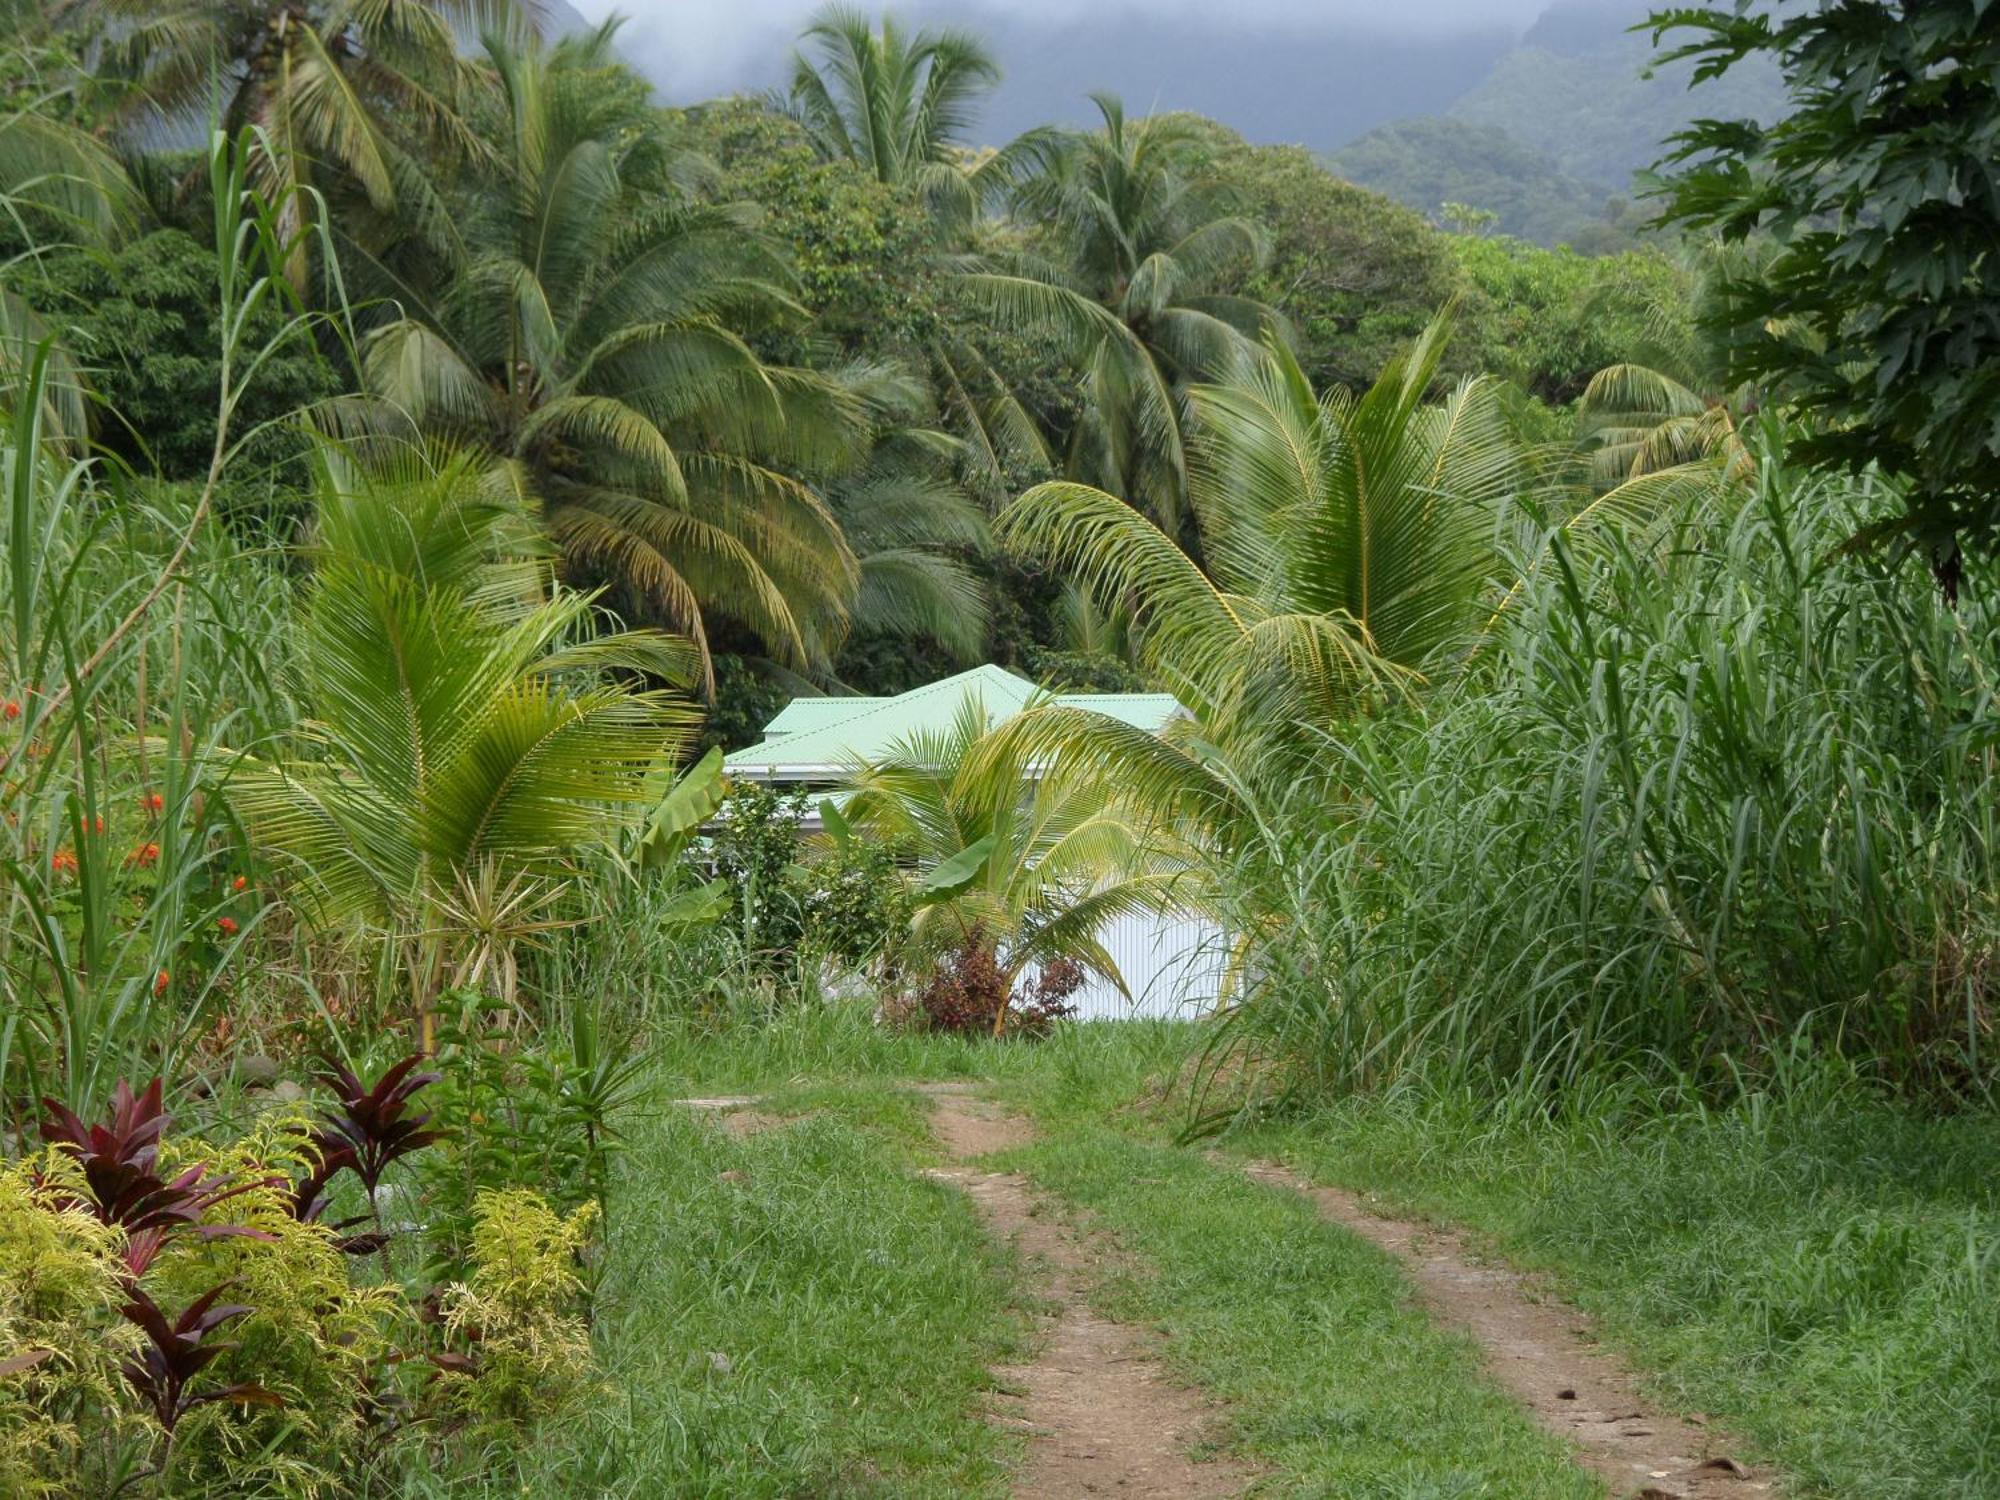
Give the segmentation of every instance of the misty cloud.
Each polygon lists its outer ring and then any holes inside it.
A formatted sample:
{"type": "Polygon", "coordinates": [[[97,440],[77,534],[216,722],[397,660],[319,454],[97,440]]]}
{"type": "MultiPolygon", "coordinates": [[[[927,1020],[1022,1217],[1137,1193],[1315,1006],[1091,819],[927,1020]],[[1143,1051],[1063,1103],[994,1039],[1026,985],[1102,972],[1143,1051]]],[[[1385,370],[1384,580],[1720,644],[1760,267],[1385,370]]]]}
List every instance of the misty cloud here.
{"type": "MultiPolygon", "coordinates": [[[[1546,5],[1548,0],[1407,0],[1396,6],[1377,0],[1231,0],[1225,8],[1206,0],[921,0],[891,7],[916,24],[957,23],[1005,37],[1032,33],[1057,36],[1072,29],[1098,37],[1114,25],[1139,37],[1150,31],[1226,38],[1236,56],[1260,41],[1277,50],[1334,34],[1363,39],[1430,41],[1466,32],[1513,39],[1546,5]]],[[[620,47],[673,99],[689,99],[770,86],[780,81],[795,36],[820,0],[574,0],[592,21],[616,12],[627,16],[620,47]]],[[[1004,56],[1011,77],[1018,77],[1031,60],[1004,56]]]]}

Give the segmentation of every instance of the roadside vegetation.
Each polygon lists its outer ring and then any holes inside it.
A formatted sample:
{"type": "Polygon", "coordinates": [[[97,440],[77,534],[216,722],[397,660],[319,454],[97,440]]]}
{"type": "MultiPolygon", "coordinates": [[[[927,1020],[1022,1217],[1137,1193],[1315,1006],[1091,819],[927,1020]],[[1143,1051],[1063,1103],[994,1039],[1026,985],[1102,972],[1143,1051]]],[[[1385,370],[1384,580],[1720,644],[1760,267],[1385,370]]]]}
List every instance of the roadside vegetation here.
{"type": "Polygon", "coordinates": [[[1590,1496],[1601,1480],[1497,1383],[1395,1260],[1242,1166],[1255,1156],[1467,1232],[1579,1305],[1660,1411],[1701,1415],[1793,1496],[1975,1496],[2000,1489],[2000,1200],[1992,1180],[2000,926],[1993,243],[2000,9],[1870,3],[1770,16],[1705,7],[1660,18],[1655,43],[1698,73],[1778,66],[1790,90],[1782,119],[1696,124],[1667,153],[1648,239],[1602,258],[1433,225],[1283,149],[1099,96],[1092,125],[982,143],[975,113],[999,72],[981,39],[833,9],[811,23],[781,96],[661,105],[617,56],[615,26],[555,41],[510,7],[375,6],[80,3],[0,12],[0,1493],[28,1496],[1008,1495],[1048,1437],[1005,1411],[1061,1318],[1099,1317],[1203,1415],[1190,1469],[1284,1494],[1590,1496]],[[995,726],[975,707],[810,790],[731,784],[722,763],[793,696],[897,693],[983,661],[1057,689],[1172,692],[1188,710],[1160,733],[1045,700],[995,726]],[[1224,932],[1223,989],[1199,1021],[1068,1022],[1087,972],[1117,981],[1105,920],[1193,912],[1224,932]],[[1007,1149],[955,1150],[938,1099],[1012,1114],[1007,1149]],[[998,1233],[986,1189],[1064,1239],[1063,1267],[998,1233]]]}

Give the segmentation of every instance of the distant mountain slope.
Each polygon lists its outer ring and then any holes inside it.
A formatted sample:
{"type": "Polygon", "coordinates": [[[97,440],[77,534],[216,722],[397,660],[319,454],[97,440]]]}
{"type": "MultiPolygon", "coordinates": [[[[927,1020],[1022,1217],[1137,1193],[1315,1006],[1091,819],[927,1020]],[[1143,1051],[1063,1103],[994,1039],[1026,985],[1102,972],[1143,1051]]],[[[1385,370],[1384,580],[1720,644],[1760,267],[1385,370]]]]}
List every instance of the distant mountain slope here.
{"type": "MultiPolygon", "coordinates": [[[[1187,110],[1218,120],[1255,143],[1296,143],[1331,156],[1337,171],[1434,217],[1445,200],[1494,211],[1508,232],[1543,241],[1609,235],[1600,220],[1606,202],[1628,191],[1631,174],[1660,156],[1664,140],[1699,114],[1771,114],[1781,96],[1774,69],[1753,62],[1690,94],[1684,65],[1645,79],[1650,40],[1629,30],[1664,0],[1552,0],[1522,33],[1532,0],[1480,0],[1455,7],[1460,25],[1399,27],[1393,16],[1363,22],[1351,6],[1260,19],[1227,6],[1208,11],[1164,4],[1032,5],[1005,0],[859,0],[871,14],[890,7],[909,25],[963,25],[983,35],[1004,68],[1005,80],[972,124],[972,138],[996,144],[1035,124],[1094,124],[1090,91],[1119,92],[1133,111],[1187,110]]],[[[631,9],[618,48],[672,103],[719,93],[763,91],[783,84],[796,23],[785,7],[744,3],[704,8],[696,26],[685,0],[585,0],[596,11],[615,5],[631,9]]],[[[552,32],[588,24],[568,0],[543,0],[552,32]]]]}
{"type": "Polygon", "coordinates": [[[1391,122],[1327,157],[1328,165],[1337,175],[1391,197],[1436,219],[1444,203],[1455,202],[1497,213],[1500,232],[1548,244],[1575,237],[1582,227],[1600,218],[1610,194],[1604,187],[1569,176],[1548,156],[1500,129],[1482,128],[1454,118],[1431,116],[1391,122]]]}
{"type": "Polygon", "coordinates": [[[1498,59],[1485,78],[1450,107],[1449,116],[1477,128],[1501,130],[1545,155],[1571,177],[1610,192],[1625,191],[1632,176],[1661,157],[1664,142],[1698,115],[1772,117],[1783,104],[1782,82],[1775,66],[1762,58],[1746,62],[1723,77],[1690,90],[1688,64],[1663,67],[1651,78],[1643,76],[1652,51],[1649,36],[1629,31],[1654,8],[1649,0],[1566,0],[1551,7],[1513,50],[1498,59]]]}
{"type": "Polygon", "coordinates": [[[594,29],[594,24],[566,0],[544,0],[539,10],[543,33],[552,37],[562,37],[594,29]]]}
{"type": "Polygon", "coordinates": [[[1721,79],[1689,90],[1690,68],[1679,64],[1646,77],[1651,39],[1629,30],[1652,10],[1651,0],[1560,0],[1442,116],[1421,116],[1381,126],[1330,155],[1333,170],[1435,217],[1444,201],[1453,201],[1497,213],[1502,231],[1542,242],[1618,242],[1624,234],[1603,221],[1606,204],[1630,192],[1633,175],[1659,160],[1670,137],[1699,115],[1772,117],[1783,105],[1782,83],[1773,65],[1759,61],[1744,64],[1721,79]]]}
{"type": "MultiPolygon", "coordinates": [[[[1003,82],[978,112],[971,134],[984,143],[1000,143],[1039,123],[1090,125],[1098,118],[1087,96],[1102,89],[1122,95],[1133,112],[1186,110],[1220,120],[1251,139],[1329,149],[1396,115],[1444,111],[1515,45],[1519,22],[1473,20],[1461,29],[1400,34],[1385,25],[1307,15],[1280,23],[1248,21],[1225,5],[1206,12],[1174,5],[1053,3],[1023,6],[1004,0],[857,0],[871,16],[890,9],[908,26],[965,26],[982,36],[1002,66],[1003,82]]],[[[700,31],[728,34],[730,58],[726,66],[692,48],[676,14],[689,0],[599,0],[630,9],[631,18],[619,34],[619,48],[671,103],[688,103],[706,95],[762,92],[787,81],[794,28],[776,23],[772,6],[706,7],[700,31]]]]}

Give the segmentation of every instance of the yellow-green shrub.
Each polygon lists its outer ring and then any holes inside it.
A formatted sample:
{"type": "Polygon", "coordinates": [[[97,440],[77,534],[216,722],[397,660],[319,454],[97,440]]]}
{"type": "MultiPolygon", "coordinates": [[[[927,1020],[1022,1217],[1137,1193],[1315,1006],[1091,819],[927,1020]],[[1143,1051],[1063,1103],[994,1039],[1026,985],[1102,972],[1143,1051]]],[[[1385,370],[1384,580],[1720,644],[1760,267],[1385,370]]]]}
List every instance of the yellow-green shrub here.
{"type": "Polygon", "coordinates": [[[150,1278],[170,1286],[177,1306],[222,1281],[229,1284],[228,1298],[253,1310],[228,1328],[234,1347],[210,1368],[216,1383],[252,1382],[280,1398],[281,1407],[210,1405],[189,1414],[176,1431],[173,1471],[181,1485],[226,1487],[260,1495],[315,1497],[335,1492],[362,1447],[363,1396],[408,1309],[400,1287],[355,1284],[335,1233],[323,1224],[299,1222],[291,1213],[289,1180],[303,1174],[309,1145],[300,1116],[274,1115],[261,1120],[249,1136],[225,1151],[188,1144],[184,1152],[239,1180],[263,1180],[257,1188],[218,1206],[217,1217],[254,1229],[262,1237],[180,1242],[150,1278]]]}
{"type": "MultiPolygon", "coordinates": [[[[117,1360],[136,1344],[136,1332],[117,1315],[123,1299],[122,1234],[71,1203],[83,1191],[79,1172],[69,1157],[53,1152],[0,1166],[0,1493],[10,1496],[73,1494],[88,1425],[117,1428],[122,1387],[117,1360]]],[[[116,1439],[115,1429],[98,1434],[116,1439]]]]}
{"type": "Polygon", "coordinates": [[[564,1219],[532,1190],[485,1191],[476,1198],[470,1280],[447,1287],[442,1302],[448,1335],[469,1345],[475,1353],[477,1374],[451,1376],[444,1396],[448,1407],[477,1421],[525,1421],[562,1412],[595,1386],[588,1329],[578,1310],[583,1286],[577,1265],[597,1218],[597,1204],[588,1203],[564,1219]]]}

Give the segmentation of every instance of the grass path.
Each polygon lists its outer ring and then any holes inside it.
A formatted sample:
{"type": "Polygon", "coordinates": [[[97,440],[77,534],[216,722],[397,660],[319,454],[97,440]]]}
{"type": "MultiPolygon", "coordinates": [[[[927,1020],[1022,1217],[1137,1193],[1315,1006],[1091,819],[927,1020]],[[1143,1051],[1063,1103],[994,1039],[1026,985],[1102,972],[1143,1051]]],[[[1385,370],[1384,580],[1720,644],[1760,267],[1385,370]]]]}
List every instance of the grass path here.
{"type": "Polygon", "coordinates": [[[1357,1236],[1323,1221],[1303,1195],[1274,1193],[1196,1153],[1071,1121],[1000,1160],[1079,1211],[1127,1253],[1105,1267],[1093,1301],[1111,1318],[1156,1330],[1167,1365],[1225,1409],[1228,1448],[1269,1470],[1253,1493],[1344,1500],[1601,1500],[1605,1487],[1573,1462],[1569,1450],[1488,1380],[1474,1342],[1435,1325],[1417,1305],[1395,1260],[1357,1236]]]}
{"type": "MultiPolygon", "coordinates": [[[[1757,1471],[1721,1489],[1751,1499],[1777,1473],[1787,1500],[1967,1500],[1996,1493],[1996,1309],[1991,1127],[1982,1117],[1919,1121],[1844,1095],[1724,1111],[1618,1115],[1588,1127],[1400,1099],[1366,1100],[1231,1138],[1226,1161],[1174,1144],[1156,1085],[1186,1056],[1186,1036],[1147,1026],[1083,1028],[1032,1048],[897,1036],[828,1012],[798,1012],[746,1033],[676,1042],[656,1055],[664,1097],[718,1102],[635,1121],[614,1204],[598,1329],[612,1394],[594,1410],[483,1475],[421,1476],[407,1494],[633,1499],[643,1496],[1004,1497],[1025,1493],[1037,1457],[1020,1374],[1050,1347],[1051,1303],[1072,1301],[1156,1358],[1169,1383],[1193,1392],[1199,1419],[1162,1422],[1163,1447],[1186,1450],[1200,1476],[1244,1475],[1247,1494],[1397,1500],[1583,1500],[1631,1492],[1632,1469],[1591,1473],[1497,1381],[1490,1356],[1426,1304],[1392,1250],[1320,1218],[1328,1199],[1246,1179],[1242,1157],[1266,1158],[1400,1218],[1374,1238],[1442,1224],[1466,1226],[1479,1252],[1496,1248],[1581,1306],[1639,1371],[1640,1412],[1678,1411],[1748,1435],[1751,1448],[1669,1436],[1666,1459],[1729,1453],[1757,1471]],[[1033,1119],[1039,1133],[975,1164],[1025,1185],[1007,1213],[1079,1235],[1091,1251],[1052,1299],[1046,1260],[960,1185],[927,1175],[946,1165],[921,1080],[952,1080],[1033,1119]]],[[[1625,1417],[1575,1375],[1578,1405],[1625,1417]]],[[[1685,1476],[1663,1461],[1656,1487],[1671,1495],[1685,1476]]],[[[1417,1247],[1434,1257],[1444,1239],[1426,1229],[1417,1247]]]]}
{"type": "Polygon", "coordinates": [[[1010,1486],[1016,1500],[1062,1500],[1079,1495],[1118,1494],[1136,1500],[1219,1500],[1242,1493],[1254,1475],[1244,1464],[1212,1455],[1202,1464],[1192,1457],[1214,1415],[1197,1394],[1165,1378],[1154,1350],[1138,1330],[1100,1315],[1089,1306],[1088,1287],[1100,1272],[1104,1246],[1042,1210],[1020,1176],[979,1168],[980,1160],[1032,1141],[1032,1129],[1023,1117],[993,1106],[962,1084],[925,1089],[934,1102],[933,1125],[953,1164],[933,1174],[963,1190],[977,1206],[990,1233],[1022,1257],[1043,1308],[1032,1358],[999,1371],[1003,1420],[1017,1423],[1027,1438],[1027,1453],[1010,1486]]]}
{"type": "Polygon", "coordinates": [[[1768,1495],[1774,1487],[1728,1454],[1733,1440],[1649,1403],[1628,1369],[1590,1335],[1577,1308],[1550,1297],[1528,1277],[1471,1251],[1461,1236],[1447,1229],[1382,1217],[1342,1189],[1316,1185],[1275,1163],[1250,1161],[1245,1175],[1282,1193],[1304,1195],[1326,1219],[1392,1255],[1419,1291],[1426,1311],[1442,1325],[1462,1331],[1478,1342],[1487,1371],[1544,1429],[1574,1445],[1581,1463],[1600,1476],[1615,1495],[1635,1493],[1658,1500],[1711,1500],[1768,1495]]]}

